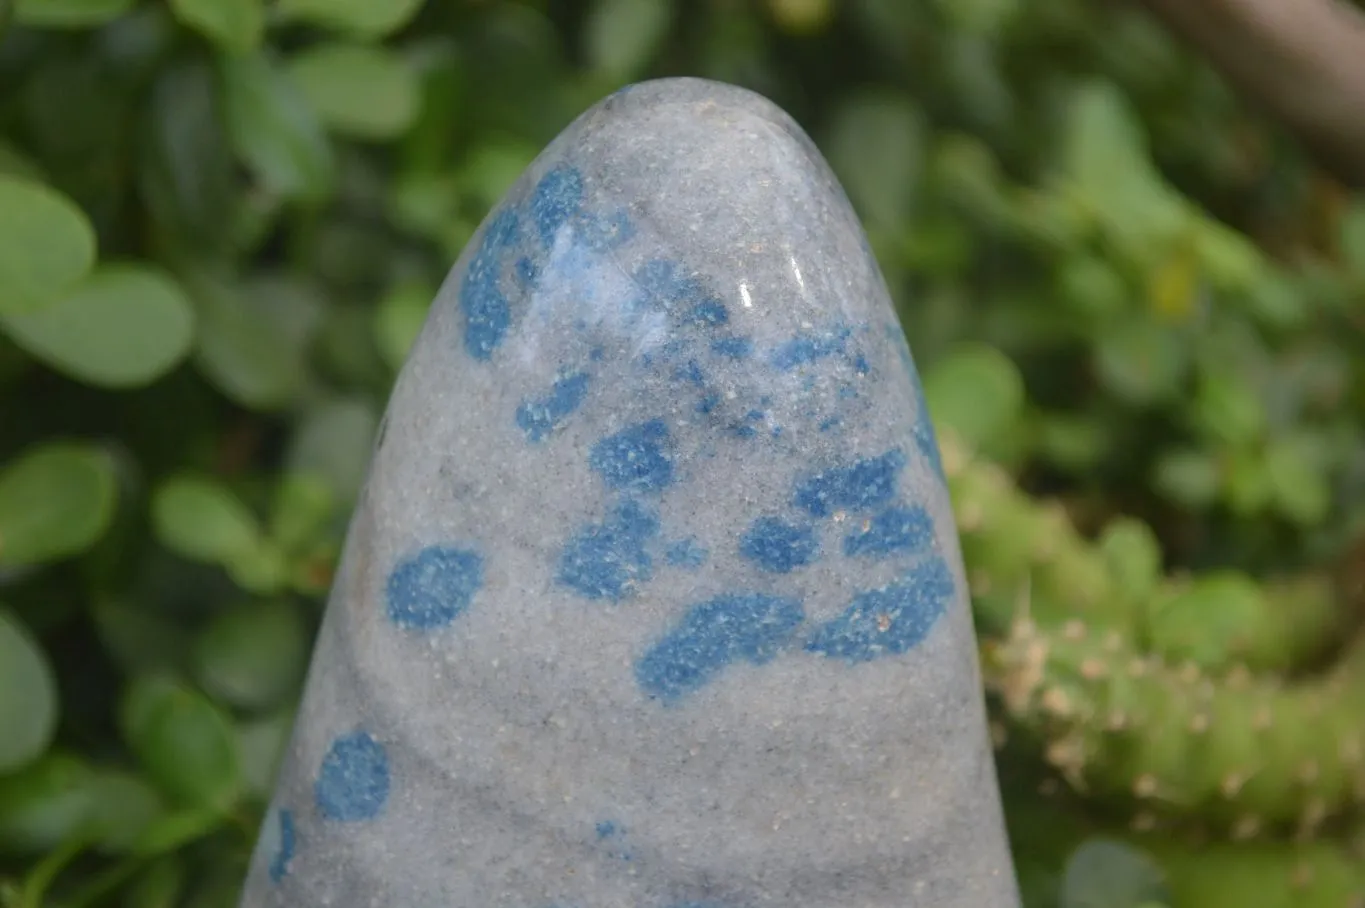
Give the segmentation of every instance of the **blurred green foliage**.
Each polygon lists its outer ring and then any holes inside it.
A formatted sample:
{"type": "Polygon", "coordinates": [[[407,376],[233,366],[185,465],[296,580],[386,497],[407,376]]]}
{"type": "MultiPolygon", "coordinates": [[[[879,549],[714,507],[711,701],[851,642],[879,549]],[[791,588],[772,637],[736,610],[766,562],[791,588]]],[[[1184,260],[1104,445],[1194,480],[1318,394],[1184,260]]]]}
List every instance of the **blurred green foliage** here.
{"type": "MultiPolygon", "coordinates": [[[[1025,491],[984,480],[986,509],[1027,522],[1053,513],[1027,495],[1050,496],[1076,532],[1054,606],[1094,577],[1134,596],[1157,596],[1132,647],[1222,664],[1213,627],[1258,621],[1262,680],[1275,686],[1332,659],[1317,631],[1339,637],[1357,623],[1346,596],[1316,597],[1294,649],[1275,648],[1307,600],[1258,590],[1275,573],[1358,586],[1365,513],[1365,199],[1344,192],[1137,9],[1072,0],[706,0],[429,0],[0,0],[0,907],[231,907],[303,679],[310,643],[389,387],[446,271],[485,213],[544,144],[585,107],[629,80],[695,74],[751,86],[787,108],[818,139],[864,218],[916,352],[938,424],[1025,491]],[[1211,571],[1209,584],[1169,587],[1159,577],[1211,571]]],[[[1168,811],[1204,839],[1144,838],[1141,806],[1066,784],[1071,765],[1025,735],[1011,735],[998,761],[1029,906],[1362,905],[1360,805],[1295,844],[1271,831],[1247,845],[1198,809],[1168,811]]],[[[1014,535],[988,531],[965,535],[969,573],[998,579],[1014,535]]],[[[988,646],[1010,617],[980,588],[977,614],[988,646]]],[[[958,479],[959,519],[971,530],[970,482],[958,479]]]]}

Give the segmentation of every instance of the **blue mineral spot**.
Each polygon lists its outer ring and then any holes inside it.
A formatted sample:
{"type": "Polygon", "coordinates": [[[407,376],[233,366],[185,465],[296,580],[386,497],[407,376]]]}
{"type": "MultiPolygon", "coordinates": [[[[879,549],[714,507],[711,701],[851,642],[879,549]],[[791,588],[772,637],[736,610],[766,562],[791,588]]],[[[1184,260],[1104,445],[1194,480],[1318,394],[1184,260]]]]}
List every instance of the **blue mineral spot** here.
{"type": "Polygon", "coordinates": [[[635,282],[650,296],[652,302],[667,310],[673,309],[676,305],[686,303],[701,303],[705,294],[701,282],[694,278],[682,275],[677,264],[668,260],[656,259],[645,262],[634,273],[635,282]]]}
{"type": "Polygon", "coordinates": [[[520,282],[524,285],[528,285],[534,282],[538,275],[539,271],[538,265],[528,257],[522,256],[517,261],[515,265],[516,274],[520,282]]]}
{"type": "Polygon", "coordinates": [[[669,485],[673,479],[673,462],[666,450],[669,439],[668,429],[662,419],[654,419],[624,429],[597,442],[589,453],[589,464],[606,482],[609,487],[616,489],[642,491],[658,491],[669,485]]]}
{"type": "Polygon", "coordinates": [[[596,213],[584,213],[580,220],[580,234],[586,246],[596,252],[607,252],[629,241],[635,234],[635,227],[626,211],[618,209],[609,215],[603,215],[596,213]]]}
{"type": "Polygon", "coordinates": [[[728,323],[728,310],[719,300],[709,299],[695,305],[690,313],[690,321],[694,324],[709,327],[719,326],[728,323]]]}
{"type": "Polygon", "coordinates": [[[550,245],[559,229],[577,213],[583,197],[583,183],[581,173],[575,168],[565,165],[558,165],[547,172],[535,187],[530,204],[531,214],[536,224],[540,238],[545,245],[550,245]]]}
{"type": "Polygon", "coordinates": [[[460,307],[464,322],[464,345],[467,352],[476,359],[487,360],[502,342],[510,326],[510,305],[500,286],[501,256],[504,249],[516,241],[519,225],[516,213],[505,208],[495,216],[486,229],[461,285],[460,307]]]}
{"type": "Polygon", "coordinates": [[[815,560],[819,551],[819,545],[813,527],[794,524],[772,517],[763,517],[755,520],[741,538],[739,548],[741,555],[767,571],[775,573],[788,573],[815,560]]]}
{"type": "Polygon", "coordinates": [[[659,524],[656,516],[637,502],[627,500],[618,505],[603,523],[587,525],[569,541],[559,559],[557,581],[583,596],[595,600],[621,601],[632,589],[652,578],[653,561],[645,546],[658,534],[659,524]]]}
{"type": "Polygon", "coordinates": [[[900,472],[906,462],[903,453],[897,448],[877,457],[858,460],[849,465],[830,469],[797,483],[794,505],[818,517],[826,517],[839,510],[859,511],[875,508],[888,503],[895,493],[900,472]]]}
{"type": "Polygon", "coordinates": [[[708,556],[709,552],[692,538],[675,541],[666,550],[665,558],[668,564],[675,567],[686,568],[693,568],[700,567],[705,561],[708,556]]]}
{"type": "Polygon", "coordinates": [[[955,582],[947,563],[940,557],[935,556],[919,564],[900,579],[880,589],[858,594],[844,612],[818,628],[806,643],[805,649],[828,657],[844,659],[851,663],[867,662],[879,657],[903,654],[924,640],[955,594],[955,582]]]}
{"type": "Polygon", "coordinates": [[[714,340],[710,345],[711,351],[718,356],[736,360],[742,360],[748,358],[751,354],[753,346],[752,340],[746,337],[727,337],[714,340]]]}
{"type": "Polygon", "coordinates": [[[844,553],[851,557],[861,556],[882,557],[897,553],[919,551],[928,547],[933,538],[933,523],[928,513],[922,506],[890,507],[864,522],[861,528],[847,535],[843,544],[844,553]]]}
{"type": "Polygon", "coordinates": [[[704,384],[705,380],[704,374],[695,360],[689,360],[686,364],[675,368],[672,373],[673,380],[692,384],[700,386],[704,384]]]}
{"type": "Polygon", "coordinates": [[[828,417],[820,423],[818,428],[820,432],[827,432],[829,431],[839,424],[840,420],[838,417],[828,417]]]}
{"type": "Polygon", "coordinates": [[[912,428],[912,435],[920,452],[929,462],[940,479],[944,477],[940,451],[928,406],[921,384],[917,376],[912,374],[917,411],[917,415],[912,428]]]}
{"type": "Polygon", "coordinates": [[[369,734],[362,730],[335,739],[323,760],[314,788],[315,805],[325,818],[343,823],[374,819],[382,812],[390,792],[390,774],[386,750],[369,734]]]}
{"type": "Polygon", "coordinates": [[[450,623],[467,609],[483,582],[483,557],[474,551],[454,547],[434,545],[424,548],[415,556],[401,561],[392,571],[386,585],[387,614],[391,621],[403,628],[425,631],[440,628],[450,623]]]}
{"type": "Polygon", "coordinates": [[[730,664],[741,660],[760,666],[775,657],[793,635],[804,619],[804,613],[799,600],[756,593],[741,592],[721,595],[692,607],[677,626],[646,652],[636,665],[635,674],[638,683],[647,694],[670,704],[705,685],[730,664]]]}
{"type": "Polygon", "coordinates": [[[268,867],[268,876],[273,883],[280,884],[289,872],[289,866],[295,852],[295,823],[292,811],[286,809],[276,810],[278,844],[268,867]]]}
{"type": "Polygon", "coordinates": [[[622,831],[614,821],[608,820],[597,822],[595,829],[598,840],[610,838],[622,831]]]}
{"type": "Polygon", "coordinates": [[[564,422],[566,418],[577,410],[585,398],[590,377],[585,373],[579,372],[561,378],[555,381],[547,394],[524,400],[518,408],[515,417],[517,425],[524,431],[529,442],[538,442],[564,422]]]}
{"type": "Polygon", "coordinates": [[[802,335],[784,343],[773,352],[771,359],[772,365],[782,371],[790,371],[800,366],[810,364],[829,356],[842,352],[851,333],[848,328],[840,328],[831,334],[825,335],[802,335]]]}
{"type": "Polygon", "coordinates": [[[599,362],[604,358],[605,352],[603,346],[598,345],[591,348],[589,352],[589,360],[595,362],[599,362]]]}
{"type": "Polygon", "coordinates": [[[858,353],[854,361],[854,367],[857,374],[861,376],[867,375],[871,369],[869,362],[864,354],[858,353]]]}
{"type": "Polygon", "coordinates": [[[720,401],[719,395],[715,393],[708,393],[702,397],[696,406],[696,412],[703,414],[709,414],[719,405],[720,401]]]}

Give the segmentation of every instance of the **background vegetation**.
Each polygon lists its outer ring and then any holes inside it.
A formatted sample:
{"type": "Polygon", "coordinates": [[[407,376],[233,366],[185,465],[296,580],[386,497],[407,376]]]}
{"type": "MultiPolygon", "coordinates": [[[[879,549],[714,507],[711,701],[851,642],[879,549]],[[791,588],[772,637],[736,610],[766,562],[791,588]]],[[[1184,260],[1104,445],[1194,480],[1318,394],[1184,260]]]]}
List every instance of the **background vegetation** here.
{"type": "Polygon", "coordinates": [[[940,430],[972,579],[1013,839],[1030,907],[1365,906],[1365,665],[1357,604],[1365,552],[1365,208],[1136,7],[1073,0],[600,0],[558,3],[491,0],[0,0],[0,884],[3,908],[233,906],[386,391],[441,279],[485,212],[543,145],[585,107],[623,83],[653,75],[698,74],[754,87],[786,107],[818,139],[864,217],[920,363],[940,430]]]}

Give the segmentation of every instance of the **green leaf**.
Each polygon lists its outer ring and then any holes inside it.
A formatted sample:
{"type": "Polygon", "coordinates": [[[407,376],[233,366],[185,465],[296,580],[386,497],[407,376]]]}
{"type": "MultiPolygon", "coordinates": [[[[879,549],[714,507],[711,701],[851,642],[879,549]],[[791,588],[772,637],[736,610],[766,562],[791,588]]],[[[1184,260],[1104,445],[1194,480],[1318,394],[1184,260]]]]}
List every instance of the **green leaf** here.
{"type": "Polygon", "coordinates": [[[293,554],[306,549],[317,543],[319,538],[329,534],[329,522],[335,517],[337,495],[332,483],[317,474],[290,470],[281,480],[276,490],[270,530],[271,539],[283,549],[293,554]]]}
{"type": "Polygon", "coordinates": [[[152,503],[152,516],[154,532],[161,543],[174,552],[192,560],[221,564],[226,564],[261,545],[261,528],[254,514],[223,484],[207,477],[183,475],[166,481],[155,492],[152,503]]]}
{"type": "Polygon", "coordinates": [[[1073,96],[1065,136],[1064,169],[1082,200],[1122,250],[1140,262],[1160,261],[1187,223],[1188,212],[1182,199],[1164,182],[1148,157],[1148,143],[1141,123],[1124,94],[1110,82],[1091,81],[1078,88],[1073,96]]]}
{"type": "Polygon", "coordinates": [[[1232,447],[1242,447],[1252,444],[1260,438],[1266,427],[1265,404],[1248,378],[1231,371],[1210,369],[1203,372],[1193,403],[1193,415],[1199,427],[1217,441],[1232,447]]]}
{"type": "Polygon", "coordinates": [[[222,256],[232,251],[232,229],[240,206],[241,192],[229,141],[224,130],[222,106],[211,62],[196,57],[161,68],[157,73],[149,95],[145,118],[139,125],[140,153],[136,156],[137,188],[155,230],[155,239],[179,254],[222,256]]]}
{"type": "Polygon", "coordinates": [[[51,753],[13,775],[0,776],[0,853],[19,854],[39,854],[50,851],[79,832],[91,814],[94,772],[83,760],[67,754],[51,753]]]}
{"type": "Polygon", "coordinates": [[[674,14],[672,0],[596,0],[588,12],[584,27],[585,48],[588,61],[597,70],[616,80],[626,80],[637,76],[647,65],[668,33],[674,14]]]}
{"type": "Polygon", "coordinates": [[[1171,397],[1177,392],[1188,365],[1189,350],[1171,331],[1160,325],[1142,318],[1131,318],[1107,326],[1095,349],[1097,371],[1103,384],[1118,397],[1134,404],[1151,404],[1171,397]]]}
{"type": "Polygon", "coordinates": [[[1067,861],[1062,887],[1061,908],[1139,908],[1149,902],[1167,902],[1170,898],[1163,871],[1146,853],[1119,841],[1098,838],[1089,840],[1078,847],[1067,861]]]}
{"type": "Polygon", "coordinates": [[[335,166],[332,150],[317,115],[292,77],[263,53],[222,59],[221,68],[227,129],[237,153],[266,188],[287,197],[314,200],[324,198],[331,190],[335,180],[335,166]]]}
{"type": "Polygon", "coordinates": [[[1177,449],[1164,455],[1157,461],[1153,478],[1153,484],[1158,492],[1177,504],[1191,508],[1202,508],[1211,504],[1217,497],[1223,481],[1222,471],[1218,462],[1212,455],[1201,450],[1187,449],[1177,449]]]}
{"type": "Polygon", "coordinates": [[[306,670],[309,643],[307,630],[296,608],[284,600],[240,604],[220,612],[201,634],[194,646],[195,677],[209,694],[228,704],[242,709],[259,710],[279,705],[297,689],[306,670]]]}
{"type": "Polygon", "coordinates": [[[425,284],[414,284],[401,287],[388,295],[381,301],[375,312],[375,332],[377,346],[386,363],[396,372],[401,368],[424,325],[435,294],[425,284]]]}
{"type": "Polygon", "coordinates": [[[173,857],[158,860],[143,872],[128,889],[123,902],[124,908],[176,908],[185,883],[186,875],[183,862],[173,857]]]}
{"type": "Polygon", "coordinates": [[[240,756],[234,731],[229,721],[210,701],[192,689],[167,678],[151,676],[135,680],[127,691],[120,713],[120,723],[124,738],[154,783],[171,798],[188,807],[212,811],[224,811],[236,800],[241,788],[240,756]]]}
{"type": "Polygon", "coordinates": [[[49,746],[55,732],[58,710],[58,698],[55,677],[40,644],[8,610],[0,609],[0,730],[0,775],[12,772],[38,758],[49,746]]]}
{"type": "Polygon", "coordinates": [[[1338,229],[1338,243],[1342,259],[1351,273],[1358,279],[1365,279],[1365,197],[1356,196],[1343,214],[1338,229]]]}
{"type": "Polygon", "coordinates": [[[198,312],[196,363],[208,379],[229,398],[245,407],[260,410],[276,410],[289,404],[302,389],[307,379],[305,340],[284,329],[281,307],[260,305],[234,280],[201,272],[185,276],[198,312]]]}
{"type": "Polygon", "coordinates": [[[245,53],[253,50],[260,44],[264,30],[264,13],[262,0],[170,0],[170,5],[177,19],[184,25],[198,32],[228,53],[245,53]]]}
{"type": "Polygon", "coordinates": [[[339,134],[359,139],[374,140],[391,139],[401,135],[413,124],[420,109],[420,81],[411,66],[401,57],[384,47],[346,44],[321,44],[313,47],[290,60],[289,71],[324,124],[339,134]]]}
{"type": "Polygon", "coordinates": [[[287,468],[290,474],[307,473],[325,480],[333,496],[332,504],[352,501],[359,492],[369,466],[379,415],[368,401],[352,398],[338,398],[323,401],[309,410],[297,426],[286,456],[287,468]]]}
{"type": "Polygon", "coordinates": [[[88,273],[95,261],[96,243],[94,229],[82,210],[64,195],[39,183],[8,175],[0,175],[0,315],[29,311],[46,304],[66,292],[88,273]]]}
{"type": "Polygon", "coordinates": [[[194,311],[182,290],[168,274],[153,266],[138,264],[103,264],[63,297],[33,312],[0,317],[0,324],[14,342],[30,355],[71,378],[89,384],[113,388],[145,386],[173,369],[190,352],[194,334],[194,311]]]}
{"type": "Polygon", "coordinates": [[[837,108],[827,143],[830,163],[847,190],[852,201],[874,227],[896,228],[904,224],[909,216],[924,159],[924,128],[919,112],[906,95],[879,91],[852,95],[837,108]]]}
{"type": "Polygon", "coordinates": [[[404,26],[413,19],[423,4],[423,0],[387,0],[380,2],[373,0],[280,0],[276,11],[283,19],[304,21],[360,38],[375,39],[391,34],[404,26]]]}
{"type": "Polygon", "coordinates": [[[243,773],[248,790],[259,798],[268,799],[274,787],[279,768],[285,753],[294,724],[295,712],[290,708],[242,725],[238,729],[239,748],[243,756],[243,773]]]}
{"type": "Polygon", "coordinates": [[[139,839],[166,811],[165,803],[159,793],[140,776],[118,770],[102,770],[92,780],[90,789],[91,809],[88,829],[99,849],[109,854],[125,854],[134,850],[139,839]]]}
{"type": "Polygon", "coordinates": [[[105,596],[93,602],[90,614],[101,643],[107,653],[126,674],[159,670],[175,670],[182,666],[188,643],[181,628],[149,607],[145,599],[132,602],[105,596]]]}
{"type": "Polygon", "coordinates": [[[1265,452],[1264,468],[1271,491],[1281,513],[1300,526],[1313,527],[1323,523],[1332,507],[1332,492],[1321,444],[1315,444],[1312,437],[1301,434],[1279,436],[1271,440],[1265,452]]]}
{"type": "Polygon", "coordinates": [[[102,537],[112,520],[117,496],[114,463],[107,453],[96,447],[67,443],[52,443],[29,450],[17,460],[0,469],[0,568],[39,564],[61,560],[84,551],[102,537]]]}
{"type": "Polygon", "coordinates": [[[37,28],[89,28],[113,21],[131,9],[137,0],[18,0],[14,9],[15,22],[20,25],[37,28]]]}
{"type": "Polygon", "coordinates": [[[1016,433],[1024,402],[1024,389],[1022,377],[1013,362],[996,348],[978,344],[963,344],[935,364],[923,377],[924,392],[935,424],[952,428],[970,448],[989,454],[1016,433]]]}

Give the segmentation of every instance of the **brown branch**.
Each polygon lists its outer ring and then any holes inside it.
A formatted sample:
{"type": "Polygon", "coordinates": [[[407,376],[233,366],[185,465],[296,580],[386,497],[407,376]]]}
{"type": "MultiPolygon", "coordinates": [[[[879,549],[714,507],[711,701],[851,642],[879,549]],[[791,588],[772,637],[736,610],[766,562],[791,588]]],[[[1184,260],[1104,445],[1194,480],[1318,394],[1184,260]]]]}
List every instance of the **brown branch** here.
{"type": "Polygon", "coordinates": [[[1365,185],[1365,13],[1341,0],[1140,0],[1167,27],[1205,56],[1236,88],[1288,125],[1328,167],[1353,185],[1365,185]]]}

